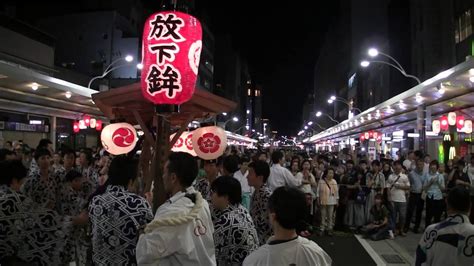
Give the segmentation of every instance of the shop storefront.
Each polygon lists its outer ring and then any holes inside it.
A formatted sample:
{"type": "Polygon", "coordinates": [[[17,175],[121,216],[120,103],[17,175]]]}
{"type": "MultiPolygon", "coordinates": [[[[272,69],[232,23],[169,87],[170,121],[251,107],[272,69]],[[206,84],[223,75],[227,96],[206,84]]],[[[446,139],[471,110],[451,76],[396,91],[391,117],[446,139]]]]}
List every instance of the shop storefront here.
{"type": "Polygon", "coordinates": [[[360,152],[389,155],[393,158],[397,158],[399,153],[405,153],[410,150],[422,150],[431,155],[431,157],[440,159],[440,153],[444,159],[455,156],[462,156],[468,153],[474,152],[471,133],[471,122],[474,116],[474,81],[474,60],[470,59],[465,62],[445,71],[398,95],[353,117],[304,140],[306,144],[315,145],[316,149],[334,151],[336,146],[342,146],[360,152]],[[467,125],[456,125],[456,121],[446,122],[450,125],[446,130],[437,132],[432,129],[432,121],[445,118],[449,120],[450,113],[457,117],[461,117],[463,122],[468,120],[467,125]],[[375,131],[377,138],[373,138],[375,131]]]}

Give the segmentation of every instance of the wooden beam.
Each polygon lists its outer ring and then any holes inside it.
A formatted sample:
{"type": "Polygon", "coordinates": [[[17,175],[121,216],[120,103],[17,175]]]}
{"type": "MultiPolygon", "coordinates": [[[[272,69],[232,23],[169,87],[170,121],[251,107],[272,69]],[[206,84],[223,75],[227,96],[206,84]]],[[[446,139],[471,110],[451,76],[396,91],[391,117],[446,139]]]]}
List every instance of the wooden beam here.
{"type": "Polygon", "coordinates": [[[171,150],[171,149],[182,134],[187,127],[187,126],[195,117],[195,115],[194,114],[190,114],[184,122],[182,123],[181,124],[178,131],[176,133],[172,140],[170,141],[169,146],[169,150],[171,150]]]}
{"type": "Polygon", "coordinates": [[[167,160],[170,151],[169,146],[170,121],[161,116],[155,114],[155,120],[157,124],[157,133],[155,145],[154,163],[155,167],[154,183],[153,196],[153,212],[155,213],[158,207],[162,205],[166,201],[167,197],[166,192],[164,188],[163,177],[164,166],[167,160]]]}
{"type": "Polygon", "coordinates": [[[137,110],[133,110],[133,114],[135,118],[140,126],[145,135],[146,140],[150,143],[154,143],[154,138],[150,131],[149,130],[147,126],[143,121],[143,120],[137,110]]]}

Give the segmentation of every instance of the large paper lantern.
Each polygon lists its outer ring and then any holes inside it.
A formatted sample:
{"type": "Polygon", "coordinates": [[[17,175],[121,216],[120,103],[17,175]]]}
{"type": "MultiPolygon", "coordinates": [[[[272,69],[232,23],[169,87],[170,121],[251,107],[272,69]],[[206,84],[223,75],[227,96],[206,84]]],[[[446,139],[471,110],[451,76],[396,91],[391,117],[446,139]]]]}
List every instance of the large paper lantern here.
{"type": "Polygon", "coordinates": [[[472,120],[465,120],[464,123],[464,132],[467,134],[471,134],[472,132],[472,120]]]}
{"type": "Polygon", "coordinates": [[[114,155],[125,154],[133,150],[136,144],[137,140],[137,134],[135,128],[131,125],[127,123],[115,123],[104,127],[101,133],[101,141],[103,146],[106,151],[114,155]]]}
{"type": "Polygon", "coordinates": [[[432,123],[432,132],[436,134],[440,133],[441,128],[441,124],[440,120],[433,120],[432,123]]]}
{"type": "Polygon", "coordinates": [[[225,151],[227,144],[227,137],[225,132],[222,128],[215,126],[205,127],[199,128],[192,132],[193,133],[192,140],[193,149],[200,158],[207,160],[211,160],[216,159],[222,155],[225,151]]]}
{"type": "Polygon", "coordinates": [[[451,127],[452,126],[456,125],[456,114],[455,112],[452,112],[448,113],[448,123],[451,127]]]}
{"type": "Polygon", "coordinates": [[[196,83],[202,46],[202,32],[200,22],[194,17],[184,13],[171,11],[163,11],[152,15],[145,21],[142,43],[142,69],[141,86],[144,97],[155,104],[180,104],[190,100],[194,92],[196,83]]]}
{"type": "Polygon", "coordinates": [[[78,133],[80,130],[79,126],[79,122],[74,122],[73,125],[73,131],[74,133],[78,133]]]}
{"type": "MultiPolygon", "coordinates": [[[[173,146],[171,150],[175,152],[185,152],[191,154],[192,156],[196,156],[196,153],[193,148],[192,143],[192,139],[193,133],[191,132],[183,132],[176,142],[173,146]]],[[[171,141],[174,137],[176,133],[169,136],[171,141]]]]}

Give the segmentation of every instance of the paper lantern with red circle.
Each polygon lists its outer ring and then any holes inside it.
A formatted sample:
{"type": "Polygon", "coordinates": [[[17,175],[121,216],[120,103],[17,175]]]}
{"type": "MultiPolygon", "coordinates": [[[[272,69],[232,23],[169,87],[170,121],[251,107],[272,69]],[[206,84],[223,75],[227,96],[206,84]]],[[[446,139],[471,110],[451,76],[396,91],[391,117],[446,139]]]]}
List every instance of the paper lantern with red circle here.
{"type": "Polygon", "coordinates": [[[80,130],[79,126],[79,122],[75,121],[73,124],[73,131],[74,133],[78,133],[80,130]]]}
{"type": "Polygon", "coordinates": [[[193,131],[192,142],[193,148],[197,156],[203,159],[207,160],[211,160],[216,159],[224,153],[227,146],[227,137],[225,132],[222,128],[215,126],[210,126],[206,127],[199,128],[193,131]]]}
{"type": "Polygon", "coordinates": [[[91,117],[88,115],[84,115],[83,118],[85,126],[88,127],[90,124],[91,117]]]}
{"type": "Polygon", "coordinates": [[[472,120],[465,120],[464,123],[464,132],[467,134],[471,134],[472,132],[472,120]]]}
{"type": "Polygon", "coordinates": [[[455,112],[452,112],[448,113],[448,123],[451,127],[452,126],[456,125],[456,114],[455,112]]]}
{"type": "Polygon", "coordinates": [[[103,124],[101,120],[97,120],[96,123],[96,129],[97,131],[101,131],[102,130],[102,126],[103,124]]]}
{"type": "MultiPolygon", "coordinates": [[[[193,133],[191,132],[183,132],[174,145],[171,150],[175,152],[185,152],[191,154],[192,156],[196,156],[196,153],[193,148],[192,143],[192,137],[193,133]]],[[[176,133],[170,136],[170,141],[173,139],[176,133]]]]}
{"type": "Polygon", "coordinates": [[[377,140],[379,135],[380,134],[376,131],[375,130],[372,134],[372,137],[377,140]]]}
{"type": "Polygon", "coordinates": [[[366,140],[370,139],[370,135],[369,132],[366,132],[365,131],[364,136],[366,140]]]}
{"type": "Polygon", "coordinates": [[[137,134],[135,128],[131,125],[127,123],[116,123],[105,126],[101,133],[101,141],[103,146],[106,151],[114,155],[125,154],[133,150],[135,146],[138,139],[137,134]]]}
{"type": "Polygon", "coordinates": [[[440,120],[433,120],[432,123],[432,132],[436,134],[440,133],[441,128],[441,124],[440,120]]]}
{"type": "Polygon", "coordinates": [[[360,136],[360,142],[364,142],[365,140],[365,136],[366,135],[362,134],[360,136]]]}
{"type": "Polygon", "coordinates": [[[441,122],[441,130],[444,131],[445,131],[449,129],[448,118],[446,116],[442,116],[440,120],[441,122]]]}
{"type": "Polygon", "coordinates": [[[202,31],[200,22],[194,17],[185,13],[170,11],[163,11],[151,15],[145,22],[142,41],[142,69],[141,86],[144,97],[155,104],[181,104],[191,99],[195,89],[199,65],[200,55],[202,47],[202,31]]]}
{"type": "Polygon", "coordinates": [[[465,120],[464,121],[464,116],[460,116],[462,115],[458,116],[457,115],[456,121],[456,125],[458,130],[459,130],[463,129],[465,120]]]}

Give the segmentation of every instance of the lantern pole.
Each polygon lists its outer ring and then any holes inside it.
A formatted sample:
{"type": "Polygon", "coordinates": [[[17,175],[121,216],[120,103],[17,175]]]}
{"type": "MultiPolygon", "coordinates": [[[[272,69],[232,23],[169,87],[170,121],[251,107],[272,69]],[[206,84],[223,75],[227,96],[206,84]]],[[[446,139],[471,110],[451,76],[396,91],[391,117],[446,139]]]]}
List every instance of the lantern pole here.
{"type": "Polygon", "coordinates": [[[179,112],[179,105],[155,105],[155,113],[154,117],[156,126],[156,133],[155,150],[153,162],[154,166],[154,171],[153,208],[153,212],[155,213],[158,207],[162,205],[166,201],[167,197],[166,192],[164,188],[163,176],[164,170],[164,166],[168,158],[170,151],[169,141],[170,129],[170,121],[168,117],[172,113],[179,112]]]}

